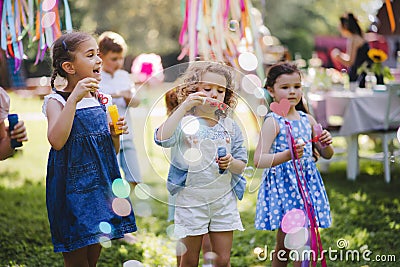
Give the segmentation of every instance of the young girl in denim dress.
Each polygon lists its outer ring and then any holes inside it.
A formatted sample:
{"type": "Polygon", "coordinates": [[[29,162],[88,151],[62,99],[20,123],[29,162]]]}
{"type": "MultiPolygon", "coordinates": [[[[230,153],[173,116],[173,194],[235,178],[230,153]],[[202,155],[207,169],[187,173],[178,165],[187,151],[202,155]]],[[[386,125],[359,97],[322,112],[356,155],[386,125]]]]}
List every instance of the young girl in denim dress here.
{"type": "MultiPolygon", "coordinates": [[[[330,207],[323,181],[314,161],[312,143],[307,141],[317,135],[312,129],[317,123],[311,115],[296,109],[302,102],[302,96],[301,75],[296,66],[286,63],[280,63],[270,67],[265,87],[277,103],[286,98],[290,104],[287,116],[283,117],[273,112],[268,114],[263,124],[254,156],[254,162],[257,168],[265,168],[261,185],[259,191],[256,209],[255,227],[259,230],[277,230],[277,241],[275,251],[272,262],[272,266],[287,266],[289,251],[284,245],[285,234],[282,230],[282,220],[285,214],[293,209],[303,209],[304,205],[296,179],[295,170],[286,134],[285,121],[289,121],[292,128],[292,134],[295,140],[304,140],[295,145],[295,153],[303,167],[307,190],[314,209],[318,226],[326,229],[331,223],[330,207]]],[[[319,141],[315,146],[322,158],[330,159],[333,155],[332,138],[328,131],[323,130],[319,137],[319,141]]],[[[294,266],[300,266],[302,262],[295,262],[294,266]]]]}
{"type": "Polygon", "coordinates": [[[227,107],[234,108],[236,101],[233,90],[233,75],[227,66],[217,63],[196,62],[192,64],[182,78],[184,84],[177,87],[177,93],[179,106],[155,132],[155,140],[158,145],[172,148],[171,153],[172,158],[168,177],[167,188],[172,195],[176,194],[175,221],[175,234],[182,242],[187,250],[182,256],[180,266],[197,266],[203,237],[208,232],[211,243],[212,251],[216,253],[215,266],[229,266],[234,230],[244,230],[237,207],[237,198],[242,199],[245,186],[245,181],[241,174],[247,163],[247,152],[243,144],[243,138],[239,126],[230,118],[226,114],[227,107]],[[217,155],[218,147],[224,147],[227,151],[226,155],[217,155]]]}
{"type": "MultiPolygon", "coordinates": [[[[48,162],[46,181],[46,201],[51,233],[55,252],[62,252],[65,266],[96,266],[101,250],[100,241],[105,238],[110,239],[122,238],[125,233],[136,231],[135,217],[133,211],[122,213],[117,211],[115,203],[124,201],[130,204],[129,199],[120,199],[112,193],[112,182],[120,176],[116,155],[119,150],[119,136],[115,132],[114,126],[108,123],[105,105],[110,99],[106,98],[99,99],[97,92],[100,76],[102,61],[98,55],[98,47],[95,39],[86,33],[74,32],[60,36],[53,45],[53,62],[54,72],[51,80],[51,84],[55,92],[45,97],[43,111],[48,121],[48,131],[47,136],[51,146],[48,162]],[[66,78],[67,82],[66,87],[59,91],[54,88],[54,81],[57,75],[66,78]],[[112,231],[101,231],[101,225],[109,225],[112,231]]],[[[116,126],[127,134],[127,128],[124,118],[120,117],[116,126]]]]}

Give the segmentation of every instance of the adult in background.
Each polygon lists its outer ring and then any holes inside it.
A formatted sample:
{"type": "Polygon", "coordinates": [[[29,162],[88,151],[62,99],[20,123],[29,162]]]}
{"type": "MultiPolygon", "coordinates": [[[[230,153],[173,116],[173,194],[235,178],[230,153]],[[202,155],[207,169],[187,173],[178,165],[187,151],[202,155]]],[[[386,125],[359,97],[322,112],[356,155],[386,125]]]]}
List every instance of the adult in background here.
{"type": "Polygon", "coordinates": [[[348,13],[348,14],[340,18],[340,29],[341,35],[347,39],[347,44],[346,53],[341,52],[340,50],[336,48],[332,50],[331,55],[333,61],[336,61],[348,68],[348,71],[350,82],[358,82],[359,87],[364,88],[365,86],[365,79],[366,73],[364,72],[359,75],[357,73],[357,69],[366,61],[370,61],[367,54],[369,50],[369,44],[364,38],[362,31],[359,25],[357,20],[352,13],[348,13]]]}

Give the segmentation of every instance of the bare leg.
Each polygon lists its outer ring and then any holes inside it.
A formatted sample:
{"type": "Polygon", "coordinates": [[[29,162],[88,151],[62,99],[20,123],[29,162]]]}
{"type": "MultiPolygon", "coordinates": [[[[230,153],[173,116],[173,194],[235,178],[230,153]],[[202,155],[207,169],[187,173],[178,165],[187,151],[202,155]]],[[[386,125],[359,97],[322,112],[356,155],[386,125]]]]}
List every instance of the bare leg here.
{"type": "Polygon", "coordinates": [[[228,231],[224,232],[209,232],[211,244],[213,251],[214,252],[218,255],[214,263],[214,267],[226,267],[230,266],[230,256],[233,240],[233,231],[228,231]]]}
{"type": "Polygon", "coordinates": [[[275,248],[275,252],[273,254],[272,267],[286,267],[288,263],[290,250],[286,249],[284,245],[284,239],[286,234],[279,228],[278,232],[277,233],[277,243],[275,248]]]}
{"type": "Polygon", "coordinates": [[[64,262],[64,266],[67,267],[89,267],[88,256],[88,247],[85,247],[78,249],[71,252],[63,252],[64,262]]]}
{"type": "Polygon", "coordinates": [[[180,267],[198,267],[200,248],[201,250],[201,245],[203,237],[203,235],[198,235],[200,236],[188,236],[182,239],[181,238],[182,243],[186,246],[187,250],[185,254],[181,256],[180,267]]]}
{"type": "MultiPolygon", "coordinates": [[[[202,244],[202,250],[203,254],[204,262],[206,262],[206,259],[204,257],[207,252],[211,252],[212,250],[210,240],[208,232],[207,234],[203,235],[202,244]]],[[[181,258],[181,256],[178,256],[176,257],[177,261],[177,266],[180,266],[181,258]]]]}
{"type": "Polygon", "coordinates": [[[101,250],[102,250],[102,246],[99,244],[93,244],[88,247],[87,255],[89,266],[90,267],[96,267],[97,262],[100,256],[101,250]]]}
{"type": "MultiPolygon", "coordinates": [[[[202,245],[203,260],[203,264],[206,264],[210,263],[210,259],[206,257],[208,252],[211,252],[212,250],[211,242],[210,241],[210,237],[208,233],[203,236],[202,245]]],[[[207,265],[206,265],[204,266],[209,266],[207,265]]]]}

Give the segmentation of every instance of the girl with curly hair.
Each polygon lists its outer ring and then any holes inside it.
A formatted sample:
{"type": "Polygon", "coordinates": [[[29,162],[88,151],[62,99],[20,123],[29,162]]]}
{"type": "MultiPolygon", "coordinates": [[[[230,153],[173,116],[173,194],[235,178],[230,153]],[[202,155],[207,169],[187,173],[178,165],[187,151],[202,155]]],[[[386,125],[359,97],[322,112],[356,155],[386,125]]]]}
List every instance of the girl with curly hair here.
{"type": "Polygon", "coordinates": [[[217,63],[197,62],[192,64],[183,76],[183,85],[177,87],[176,92],[179,105],[160,127],[155,132],[155,142],[162,147],[172,147],[171,153],[172,157],[168,178],[167,187],[172,195],[176,194],[175,227],[175,234],[182,242],[187,250],[182,256],[180,266],[198,266],[199,257],[203,236],[209,232],[212,250],[217,256],[214,261],[215,266],[230,266],[230,255],[233,239],[233,230],[244,230],[237,207],[237,198],[242,199],[245,186],[245,180],[241,175],[247,163],[247,151],[243,144],[243,138],[239,126],[228,116],[236,104],[232,72],[227,66],[217,63]],[[227,154],[217,152],[225,149],[227,154]]]}

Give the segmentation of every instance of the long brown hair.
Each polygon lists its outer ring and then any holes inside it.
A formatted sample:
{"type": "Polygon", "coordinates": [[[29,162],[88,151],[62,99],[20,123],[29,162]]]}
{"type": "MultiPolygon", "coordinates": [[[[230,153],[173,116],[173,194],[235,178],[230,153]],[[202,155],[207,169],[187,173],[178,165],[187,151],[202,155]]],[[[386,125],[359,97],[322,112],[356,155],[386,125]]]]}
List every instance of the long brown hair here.
{"type": "MultiPolygon", "coordinates": [[[[291,64],[286,62],[282,62],[271,66],[268,71],[266,82],[264,86],[265,89],[272,88],[276,82],[276,81],[280,75],[297,73],[300,77],[301,79],[302,75],[301,72],[295,64],[291,64]]],[[[302,97],[301,101],[296,105],[295,109],[310,114],[306,104],[303,97],[302,97]]]]}
{"type": "Polygon", "coordinates": [[[58,38],[54,43],[52,49],[52,59],[53,73],[51,79],[51,87],[54,88],[54,82],[57,76],[58,75],[62,77],[67,78],[67,73],[63,70],[62,65],[65,62],[70,62],[74,61],[75,51],[79,48],[80,44],[88,40],[93,37],[90,34],[82,32],[70,32],[72,33],[67,33],[58,38]]]}

